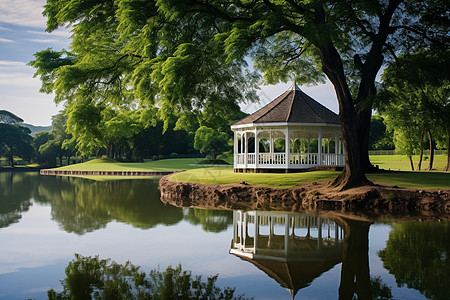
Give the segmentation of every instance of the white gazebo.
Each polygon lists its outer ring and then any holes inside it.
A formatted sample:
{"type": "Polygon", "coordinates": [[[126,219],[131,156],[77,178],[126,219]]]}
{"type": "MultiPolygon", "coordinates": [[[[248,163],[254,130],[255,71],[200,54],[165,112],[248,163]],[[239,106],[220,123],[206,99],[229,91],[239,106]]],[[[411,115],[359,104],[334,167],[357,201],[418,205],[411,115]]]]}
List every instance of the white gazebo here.
{"type": "Polygon", "coordinates": [[[270,103],[251,115],[231,125],[234,135],[234,172],[262,172],[266,171],[279,172],[292,172],[315,168],[337,168],[345,166],[345,158],[341,141],[341,128],[338,115],[325,107],[307,95],[294,83],[292,87],[270,103]]]}

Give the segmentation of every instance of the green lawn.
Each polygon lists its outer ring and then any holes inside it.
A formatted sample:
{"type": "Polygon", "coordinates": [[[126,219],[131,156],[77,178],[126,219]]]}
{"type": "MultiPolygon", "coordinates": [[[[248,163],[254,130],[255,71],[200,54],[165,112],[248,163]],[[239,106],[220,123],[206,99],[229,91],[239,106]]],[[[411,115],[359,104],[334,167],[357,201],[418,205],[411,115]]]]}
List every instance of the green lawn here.
{"type": "Polygon", "coordinates": [[[224,184],[245,182],[252,185],[259,185],[275,187],[292,187],[310,181],[325,180],[329,180],[337,176],[340,172],[332,171],[318,171],[314,172],[292,173],[284,174],[286,173],[234,173],[232,168],[208,168],[204,169],[195,169],[175,174],[170,177],[170,180],[192,182],[216,184],[224,184]]]}
{"type": "MultiPolygon", "coordinates": [[[[379,165],[380,168],[388,170],[405,171],[411,171],[410,163],[408,157],[405,155],[371,155],[370,159],[373,165],[379,165]]],[[[438,171],[443,169],[446,163],[446,155],[436,155],[434,159],[433,169],[438,171]]],[[[424,156],[422,163],[422,170],[427,169],[429,162],[429,156],[424,156]]],[[[419,160],[419,155],[414,155],[413,160],[414,168],[417,169],[417,165],[419,160]]]]}
{"type": "Polygon", "coordinates": [[[203,159],[193,158],[180,158],[178,159],[165,159],[154,161],[150,161],[142,163],[123,163],[108,159],[96,159],[83,163],[56,168],[54,170],[86,171],[168,171],[187,170],[197,168],[200,166],[191,166],[191,164],[196,164],[203,159]]]}
{"type": "MultiPolygon", "coordinates": [[[[321,171],[285,174],[281,173],[234,173],[232,169],[228,168],[227,169],[210,168],[206,169],[196,169],[172,175],[169,180],[179,181],[218,184],[224,184],[245,182],[252,185],[256,185],[285,188],[294,186],[313,181],[328,181],[337,176],[340,172],[332,171],[321,171]]],[[[450,173],[436,172],[398,172],[394,172],[367,174],[368,179],[381,185],[407,187],[421,189],[450,189],[450,173]]]]}
{"type": "MultiPolygon", "coordinates": [[[[284,188],[298,185],[312,181],[328,181],[337,176],[340,172],[327,171],[323,171],[296,173],[234,173],[232,167],[215,167],[211,168],[192,165],[197,163],[202,159],[191,159],[182,158],[178,159],[166,159],[141,163],[122,163],[107,159],[96,159],[83,163],[66,166],[56,169],[58,170],[101,171],[167,171],[188,170],[184,172],[172,175],[171,180],[192,182],[211,183],[217,184],[238,183],[244,181],[249,184],[284,188]]],[[[403,170],[400,172],[392,172],[371,174],[367,174],[368,178],[376,183],[392,186],[409,187],[420,189],[450,189],[450,172],[441,172],[437,171],[429,172],[409,172],[409,165],[406,156],[396,155],[384,155],[380,156],[372,156],[371,159],[374,164],[378,164],[381,168],[395,170],[403,170]]],[[[443,167],[446,158],[443,154],[436,157],[436,162],[443,167]]]]}

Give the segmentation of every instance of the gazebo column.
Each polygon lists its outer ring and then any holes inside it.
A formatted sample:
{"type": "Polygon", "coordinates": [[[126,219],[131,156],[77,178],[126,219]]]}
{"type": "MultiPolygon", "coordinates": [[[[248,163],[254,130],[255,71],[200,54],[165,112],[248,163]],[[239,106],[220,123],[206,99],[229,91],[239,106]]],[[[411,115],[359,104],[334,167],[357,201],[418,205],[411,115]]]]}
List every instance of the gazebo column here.
{"type": "Polygon", "coordinates": [[[285,214],[285,229],[284,240],[284,244],[285,256],[287,257],[289,253],[289,247],[290,249],[289,240],[289,231],[290,219],[289,214],[285,214]]]}
{"type": "Polygon", "coordinates": [[[285,168],[288,169],[290,164],[290,142],[289,144],[290,138],[289,134],[290,132],[288,127],[285,131],[285,168]]]}
{"type": "Polygon", "coordinates": [[[269,131],[270,135],[269,139],[270,141],[270,150],[269,148],[270,160],[272,164],[274,160],[274,144],[272,130],[269,131]]]}
{"type": "Polygon", "coordinates": [[[321,128],[318,134],[318,159],[317,157],[318,161],[317,164],[320,165],[322,165],[322,131],[321,128]]]}
{"type": "Polygon", "coordinates": [[[257,129],[255,129],[255,169],[258,169],[259,165],[259,144],[258,133],[259,133],[257,129]]]}
{"type": "Polygon", "coordinates": [[[233,146],[234,150],[234,166],[235,170],[237,168],[238,158],[238,141],[237,137],[238,135],[236,131],[234,131],[234,148],[233,146]]]}
{"type": "Polygon", "coordinates": [[[245,144],[244,148],[245,152],[244,159],[245,169],[247,169],[248,161],[248,132],[245,132],[244,135],[245,144]]]}
{"type": "Polygon", "coordinates": [[[338,155],[340,151],[339,135],[336,131],[335,136],[335,165],[340,165],[340,159],[339,155],[338,155]]]}

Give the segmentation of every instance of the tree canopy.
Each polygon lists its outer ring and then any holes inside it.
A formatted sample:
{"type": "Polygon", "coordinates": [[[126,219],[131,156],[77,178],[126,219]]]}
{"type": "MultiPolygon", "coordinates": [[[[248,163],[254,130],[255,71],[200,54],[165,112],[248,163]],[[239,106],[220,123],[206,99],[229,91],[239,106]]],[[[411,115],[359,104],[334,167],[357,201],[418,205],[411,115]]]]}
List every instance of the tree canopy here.
{"type": "Polygon", "coordinates": [[[37,69],[36,75],[41,77],[44,92],[55,92],[57,102],[90,101],[115,108],[129,109],[155,105],[161,108],[160,117],[166,121],[179,111],[199,111],[210,103],[222,105],[256,100],[255,85],[258,76],[255,71],[263,72],[267,84],[294,79],[300,83],[316,83],[328,78],[334,86],[338,100],[346,154],[346,168],[333,184],[344,188],[368,182],[364,174],[369,165],[368,148],[370,117],[375,93],[375,78],[383,63],[399,53],[405,53],[432,46],[448,46],[448,2],[443,0],[411,1],[396,0],[382,1],[295,1],[237,0],[220,1],[216,0],[114,1],[91,1],[47,0],[44,13],[47,17],[47,31],[63,26],[71,26],[73,35],[70,51],[54,51],[49,49],[36,53],[36,60],[29,63],[37,69]],[[250,59],[255,63],[248,67],[250,59]]]}

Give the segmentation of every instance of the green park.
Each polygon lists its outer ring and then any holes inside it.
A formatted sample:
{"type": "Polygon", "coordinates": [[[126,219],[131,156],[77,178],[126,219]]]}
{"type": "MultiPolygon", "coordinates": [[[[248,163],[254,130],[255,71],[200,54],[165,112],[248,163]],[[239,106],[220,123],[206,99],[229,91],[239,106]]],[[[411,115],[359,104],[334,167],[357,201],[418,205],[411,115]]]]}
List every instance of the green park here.
{"type": "Polygon", "coordinates": [[[0,240],[9,241],[0,247],[0,299],[294,299],[299,295],[306,299],[449,299],[450,270],[450,25],[448,0],[385,0],[381,1],[275,0],[23,0],[0,6],[0,52],[10,58],[0,59],[0,240]],[[49,114],[43,100],[47,99],[55,110],[49,114]],[[32,87],[36,96],[21,96],[32,87]]]}

